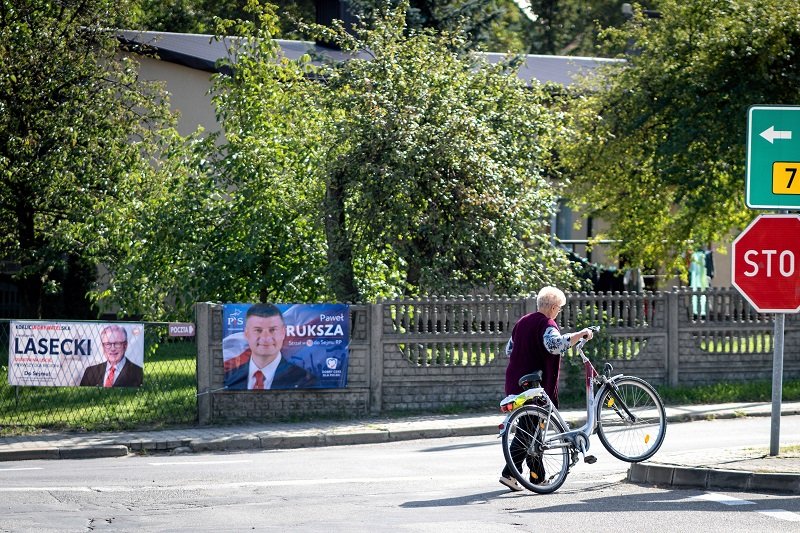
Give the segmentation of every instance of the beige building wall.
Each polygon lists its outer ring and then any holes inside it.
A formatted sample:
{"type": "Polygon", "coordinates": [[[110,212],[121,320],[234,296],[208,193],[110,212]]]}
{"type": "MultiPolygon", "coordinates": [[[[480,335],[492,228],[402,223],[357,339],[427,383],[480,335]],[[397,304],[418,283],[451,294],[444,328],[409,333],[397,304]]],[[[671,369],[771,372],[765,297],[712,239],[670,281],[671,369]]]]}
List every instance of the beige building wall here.
{"type": "Polygon", "coordinates": [[[171,109],[180,114],[178,129],[181,135],[187,135],[197,130],[198,126],[202,126],[206,132],[218,132],[221,128],[217,121],[209,92],[211,87],[211,79],[212,73],[149,57],[140,57],[140,76],[143,80],[152,81],[161,81],[166,83],[166,89],[169,93],[171,109]]]}

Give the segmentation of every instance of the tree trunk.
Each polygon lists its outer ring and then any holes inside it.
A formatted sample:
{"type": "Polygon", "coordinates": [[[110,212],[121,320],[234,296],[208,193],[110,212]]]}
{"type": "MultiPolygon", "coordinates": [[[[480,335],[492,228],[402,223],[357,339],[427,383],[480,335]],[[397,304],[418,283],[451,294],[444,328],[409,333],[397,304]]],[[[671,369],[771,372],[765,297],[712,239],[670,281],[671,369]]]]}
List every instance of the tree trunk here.
{"type": "Polygon", "coordinates": [[[33,257],[39,248],[36,241],[34,221],[34,210],[22,199],[29,198],[22,193],[18,198],[18,202],[15,209],[17,218],[20,249],[20,253],[17,257],[21,271],[16,281],[18,292],[19,318],[32,319],[41,318],[42,314],[41,302],[43,289],[41,276],[36,261],[33,257]]]}
{"type": "Polygon", "coordinates": [[[326,195],[324,205],[325,226],[327,245],[328,267],[333,291],[338,301],[343,302],[360,302],[360,295],[356,287],[353,266],[353,256],[352,245],[348,237],[346,229],[345,204],[345,194],[342,173],[335,172],[329,176],[326,186],[326,195]]]}

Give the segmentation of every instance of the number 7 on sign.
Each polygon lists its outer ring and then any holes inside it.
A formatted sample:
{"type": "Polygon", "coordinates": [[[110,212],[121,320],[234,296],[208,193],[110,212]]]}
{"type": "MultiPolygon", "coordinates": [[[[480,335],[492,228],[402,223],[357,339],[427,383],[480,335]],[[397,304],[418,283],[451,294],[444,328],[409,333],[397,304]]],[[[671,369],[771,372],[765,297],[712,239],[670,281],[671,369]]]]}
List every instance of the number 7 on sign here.
{"type": "Polygon", "coordinates": [[[800,176],[797,176],[800,166],[800,162],[773,162],[772,175],[772,190],[773,194],[800,194],[800,176]]]}

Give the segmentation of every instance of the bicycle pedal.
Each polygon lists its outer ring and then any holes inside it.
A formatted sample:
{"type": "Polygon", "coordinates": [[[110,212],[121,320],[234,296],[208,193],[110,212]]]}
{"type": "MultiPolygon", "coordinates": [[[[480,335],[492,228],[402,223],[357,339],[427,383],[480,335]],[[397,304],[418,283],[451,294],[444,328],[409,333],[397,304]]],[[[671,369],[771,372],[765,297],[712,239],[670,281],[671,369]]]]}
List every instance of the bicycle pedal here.
{"type": "Polygon", "coordinates": [[[597,459],[595,456],[591,455],[588,455],[584,457],[584,462],[588,464],[592,464],[596,463],[597,459]]]}

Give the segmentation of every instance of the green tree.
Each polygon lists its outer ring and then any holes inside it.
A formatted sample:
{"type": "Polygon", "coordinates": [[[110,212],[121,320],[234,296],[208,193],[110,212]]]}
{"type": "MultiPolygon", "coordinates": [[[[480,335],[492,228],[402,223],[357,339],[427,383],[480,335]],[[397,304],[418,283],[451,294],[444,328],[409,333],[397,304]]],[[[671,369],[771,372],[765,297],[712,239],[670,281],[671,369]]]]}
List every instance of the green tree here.
{"type": "Polygon", "coordinates": [[[234,33],[241,35],[232,48],[229,63],[231,75],[221,74],[215,78],[214,99],[226,140],[214,162],[218,183],[228,198],[228,208],[225,214],[226,249],[237,254],[222,261],[226,274],[220,281],[238,284],[237,296],[271,300],[314,300],[330,296],[325,277],[323,228],[320,213],[323,191],[317,172],[322,150],[320,142],[323,119],[318,105],[320,85],[306,75],[311,71],[309,56],[293,62],[281,56],[280,47],[272,38],[278,31],[278,20],[273,6],[249,2],[248,9],[257,14],[255,23],[225,23],[217,29],[220,34],[234,33]]]}
{"type": "Polygon", "coordinates": [[[511,40],[505,30],[506,20],[510,11],[520,11],[510,0],[349,0],[349,9],[364,19],[365,23],[370,26],[378,19],[382,19],[387,9],[395,9],[399,6],[404,6],[406,11],[406,27],[411,30],[431,29],[438,33],[445,32],[450,33],[461,32],[466,38],[461,44],[466,47],[496,50],[499,44],[511,40]]]}
{"type": "Polygon", "coordinates": [[[99,300],[115,304],[126,314],[139,314],[149,318],[188,317],[194,301],[313,301],[330,297],[324,266],[325,252],[320,210],[323,190],[316,174],[319,145],[318,111],[314,106],[319,84],[305,77],[305,62],[295,63],[280,56],[280,48],[271,38],[278,29],[274,9],[250,2],[246,18],[222,23],[218,30],[231,48],[226,73],[214,77],[212,95],[224,136],[194,137],[188,144],[173,143],[169,161],[158,166],[143,199],[120,204],[109,210],[108,250],[116,251],[107,258],[109,274],[104,290],[95,294],[99,300]]]}
{"type": "Polygon", "coordinates": [[[335,34],[345,50],[370,54],[336,65],[312,68],[307,58],[295,63],[284,59],[272,37],[277,30],[274,8],[251,3],[255,17],[220,26],[220,34],[238,36],[227,40],[231,52],[228,73],[216,77],[213,97],[225,135],[180,146],[175,143],[167,163],[157,166],[145,201],[129,202],[110,214],[107,250],[124,250],[108,260],[111,274],[102,297],[118,303],[125,312],[154,317],[187,312],[193,300],[251,301],[255,300],[308,301],[333,298],[344,302],[386,296],[485,289],[513,292],[537,290],[543,282],[574,288],[575,280],[564,254],[549,243],[546,231],[557,193],[546,171],[555,137],[564,133],[563,117],[542,87],[525,87],[508,64],[492,66],[459,53],[464,39],[431,31],[407,32],[402,6],[379,21],[375,31],[362,27],[355,38],[341,28],[335,34]]]}
{"type": "Polygon", "coordinates": [[[621,241],[616,248],[634,266],[658,265],[681,269],[685,250],[727,240],[731,229],[742,227],[754,215],[743,206],[746,112],[751,104],[796,104],[800,98],[800,63],[796,54],[800,46],[800,4],[792,0],[735,0],[723,2],[665,0],[659,3],[661,18],[649,19],[640,12],[623,28],[608,30],[604,35],[611,49],[632,49],[625,62],[618,64],[596,79],[576,104],[576,119],[581,138],[564,146],[565,160],[575,178],[571,193],[587,212],[595,212],[611,224],[606,237],[621,241]]]}
{"type": "MultiPolygon", "coordinates": [[[[231,0],[131,0],[133,6],[132,13],[127,23],[130,29],[187,33],[213,34],[216,30],[216,19],[229,20],[254,20],[253,13],[246,8],[247,2],[231,0]]],[[[294,21],[300,19],[311,20],[315,18],[314,0],[284,0],[273,2],[281,16],[277,21],[273,32],[273,38],[298,38],[294,21]]]]}
{"type": "Polygon", "coordinates": [[[345,50],[362,55],[322,70],[331,137],[325,141],[330,153],[323,159],[326,184],[325,220],[333,289],[339,300],[383,295],[465,291],[490,287],[498,291],[531,291],[546,281],[570,287],[575,281],[562,253],[550,245],[545,234],[557,193],[547,172],[551,147],[556,137],[565,133],[563,119],[541,86],[526,87],[510,64],[490,65],[474,56],[460,54],[464,44],[463,34],[438,33],[431,30],[407,31],[405,4],[374,20],[373,30],[361,24],[348,33],[340,27],[336,33],[317,26],[345,50]]]}
{"type": "Polygon", "coordinates": [[[169,128],[171,117],[161,89],[138,81],[133,63],[118,53],[117,39],[105,29],[115,24],[108,14],[115,11],[114,4],[101,0],[55,3],[42,0],[4,0],[0,1],[0,199],[0,259],[6,265],[12,265],[19,296],[20,317],[75,316],[77,308],[87,312],[84,295],[96,266],[88,252],[89,242],[78,238],[85,223],[108,198],[124,198],[137,192],[122,186],[129,176],[147,172],[147,160],[156,153],[161,129],[169,128]],[[71,288],[69,308],[48,307],[49,297],[60,294],[65,287],[71,288]]]}
{"type": "Polygon", "coordinates": [[[525,29],[525,39],[529,44],[527,53],[558,55],[580,55],[593,56],[597,54],[598,34],[601,28],[620,27],[625,20],[619,3],[602,0],[523,0],[523,3],[528,5],[534,19],[525,29]]]}

